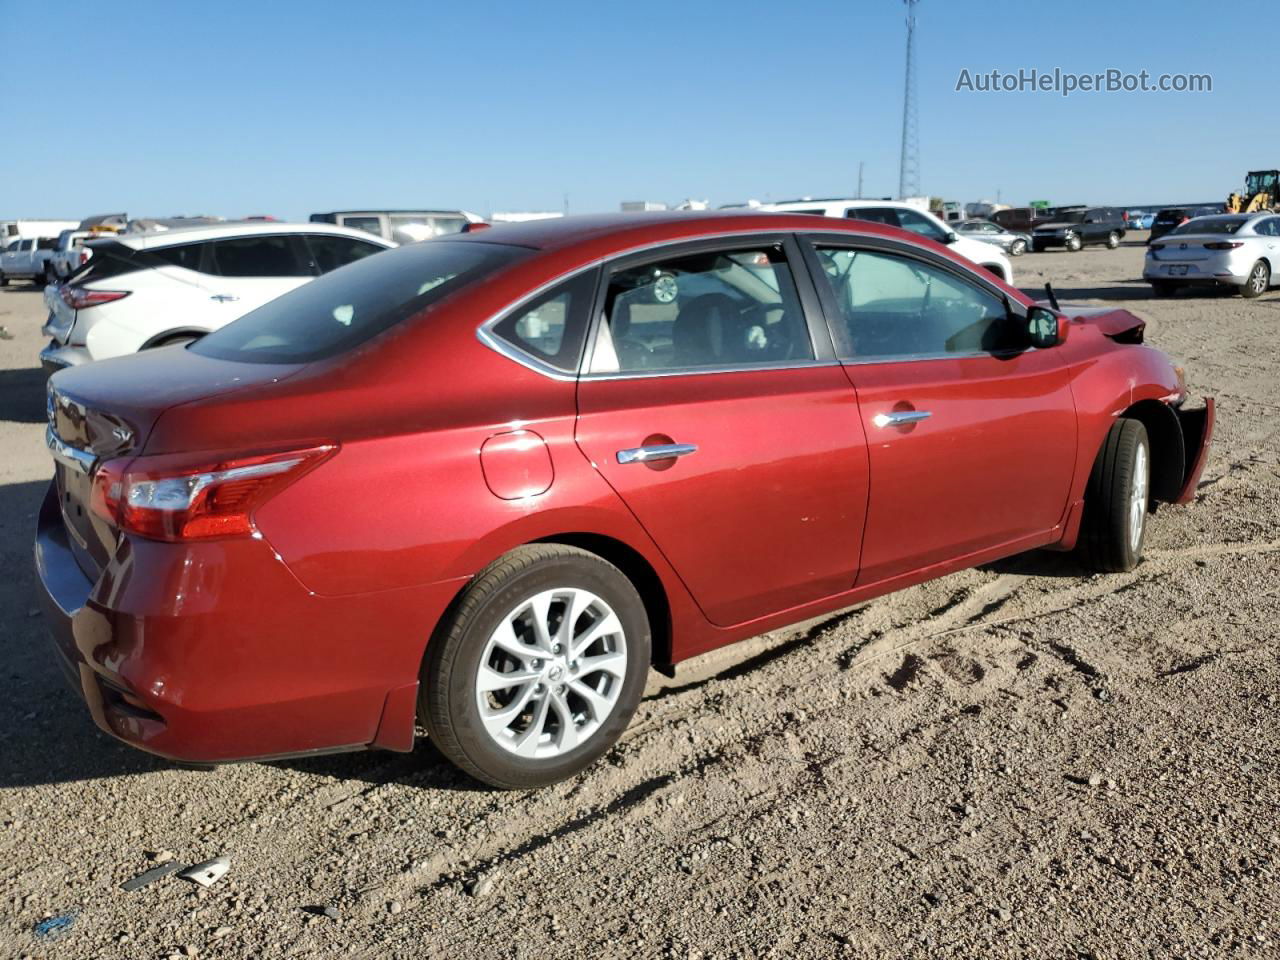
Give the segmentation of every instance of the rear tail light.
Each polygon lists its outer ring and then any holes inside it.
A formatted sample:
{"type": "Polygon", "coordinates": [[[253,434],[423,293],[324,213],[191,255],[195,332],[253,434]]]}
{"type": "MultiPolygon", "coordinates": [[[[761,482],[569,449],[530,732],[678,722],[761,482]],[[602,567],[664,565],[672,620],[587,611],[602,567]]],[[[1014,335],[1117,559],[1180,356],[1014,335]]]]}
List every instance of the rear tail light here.
{"type": "Polygon", "coordinates": [[[83,249],[79,254],[79,264],[83,265],[89,261],[90,255],[89,251],[83,249]]]}
{"type": "Polygon", "coordinates": [[[129,291],[94,290],[72,286],[64,286],[61,290],[61,297],[68,307],[75,310],[79,310],[119,300],[129,295],[129,291]]]}
{"type": "Polygon", "coordinates": [[[245,536],[255,533],[252,516],[258,507],[337,451],[335,445],[325,445],[305,449],[192,464],[189,458],[161,457],[110,460],[100,465],[94,475],[91,499],[91,511],[124,531],[157,540],[180,541],[245,536]]]}
{"type": "Polygon", "coordinates": [[[1203,244],[1204,248],[1210,250],[1226,250],[1235,249],[1243,246],[1243,242],[1235,241],[1220,241],[1216,242],[1210,242],[1203,244]]]}

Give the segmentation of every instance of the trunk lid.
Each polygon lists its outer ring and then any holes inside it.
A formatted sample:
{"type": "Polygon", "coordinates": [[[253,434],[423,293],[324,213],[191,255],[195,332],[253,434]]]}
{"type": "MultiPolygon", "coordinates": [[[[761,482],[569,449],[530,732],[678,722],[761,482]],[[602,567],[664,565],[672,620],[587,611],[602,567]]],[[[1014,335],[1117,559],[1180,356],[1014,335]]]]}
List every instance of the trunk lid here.
{"type": "Polygon", "coordinates": [[[1150,249],[1151,258],[1158,261],[1172,260],[1181,262],[1206,259],[1217,251],[1206,250],[1203,244],[1211,242],[1234,242],[1231,234],[1186,234],[1166,235],[1156,241],[1162,247],[1150,249]]]}
{"type": "Polygon", "coordinates": [[[156,422],[167,409],[230,391],[276,382],[298,371],[299,365],[243,364],[201,356],[181,347],[168,347],[107,361],[65,369],[48,381],[46,442],[55,461],[55,479],[64,522],[78,563],[89,578],[96,579],[118,546],[118,533],[108,522],[90,512],[90,496],[94,467],[103,460],[140,455],[156,422]]]}

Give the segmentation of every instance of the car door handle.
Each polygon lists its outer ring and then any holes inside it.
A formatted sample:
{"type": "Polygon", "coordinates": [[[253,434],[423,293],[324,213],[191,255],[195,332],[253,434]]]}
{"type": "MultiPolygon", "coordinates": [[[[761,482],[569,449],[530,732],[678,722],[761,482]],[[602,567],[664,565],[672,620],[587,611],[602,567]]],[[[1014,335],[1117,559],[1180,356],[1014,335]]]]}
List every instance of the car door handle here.
{"type": "Polygon", "coordinates": [[[909,410],[911,411],[894,411],[878,414],[873,417],[873,422],[875,426],[882,428],[890,426],[901,426],[913,424],[930,418],[933,413],[926,411],[909,410]]]}
{"type": "Polygon", "coordinates": [[[210,299],[219,302],[231,302],[236,301],[240,298],[234,295],[224,294],[216,294],[210,296],[210,299]]]}
{"type": "Polygon", "coordinates": [[[644,463],[662,460],[673,459],[694,453],[699,449],[695,444],[672,443],[637,447],[617,451],[617,460],[619,464],[644,463]]]}

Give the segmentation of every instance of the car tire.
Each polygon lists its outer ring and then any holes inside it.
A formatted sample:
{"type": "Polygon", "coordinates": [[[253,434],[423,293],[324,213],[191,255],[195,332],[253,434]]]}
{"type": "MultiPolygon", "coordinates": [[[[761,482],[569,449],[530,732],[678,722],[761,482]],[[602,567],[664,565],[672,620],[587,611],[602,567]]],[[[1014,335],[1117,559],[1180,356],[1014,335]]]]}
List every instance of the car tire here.
{"type": "Polygon", "coordinates": [[[9,285],[9,279],[2,273],[0,273],[0,287],[5,287],[9,285]]]}
{"type": "Polygon", "coordinates": [[[1027,246],[1025,240],[1017,239],[1010,244],[1009,255],[1016,257],[1026,254],[1027,246]]]}
{"type": "Polygon", "coordinates": [[[432,741],[449,760],[476,779],[502,789],[527,789],[559,782],[588,768],[616,742],[637,708],[647,678],[651,649],[650,628],[645,606],[631,581],[617,568],[593,553],[564,545],[540,544],[518,547],[479,572],[454,603],[428,645],[419,697],[419,714],[432,741]],[[572,628],[565,628],[566,610],[580,609],[572,628]],[[600,634],[575,650],[574,636],[579,644],[596,629],[600,634]],[[506,673],[523,678],[508,684],[501,680],[506,673]]]}
{"type": "Polygon", "coordinates": [[[1065,239],[1064,245],[1067,251],[1072,252],[1078,252],[1083,249],[1084,243],[1078,234],[1068,234],[1065,239]]]}
{"type": "Polygon", "coordinates": [[[1259,260],[1253,266],[1245,283],[1240,289],[1242,297],[1250,299],[1259,297],[1268,290],[1270,283],[1270,268],[1265,260],[1259,260]]]}
{"type": "Polygon", "coordinates": [[[1112,425],[1094,463],[1087,487],[1079,543],[1088,566],[1102,572],[1125,572],[1133,569],[1141,560],[1150,502],[1150,448],[1147,432],[1142,422],[1132,419],[1120,419],[1112,425]]]}
{"type": "Polygon", "coordinates": [[[1120,245],[1120,237],[1116,232],[1112,231],[1108,235],[1106,243],[1108,249],[1117,249],[1120,245]]]}
{"type": "Polygon", "coordinates": [[[1167,298],[1174,295],[1177,288],[1175,284],[1165,281],[1151,281],[1151,287],[1153,296],[1157,298],[1167,298]]]}

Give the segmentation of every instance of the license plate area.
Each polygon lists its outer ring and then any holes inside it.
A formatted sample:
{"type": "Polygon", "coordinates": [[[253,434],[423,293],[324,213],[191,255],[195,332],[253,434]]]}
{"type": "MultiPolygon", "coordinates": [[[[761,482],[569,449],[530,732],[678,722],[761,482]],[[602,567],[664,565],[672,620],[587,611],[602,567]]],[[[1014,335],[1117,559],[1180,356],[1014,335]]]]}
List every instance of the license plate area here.
{"type": "Polygon", "coordinates": [[[1168,272],[1170,276],[1181,276],[1186,274],[1188,270],[1188,266],[1184,264],[1185,265],[1172,265],[1168,267],[1168,272]]]}

